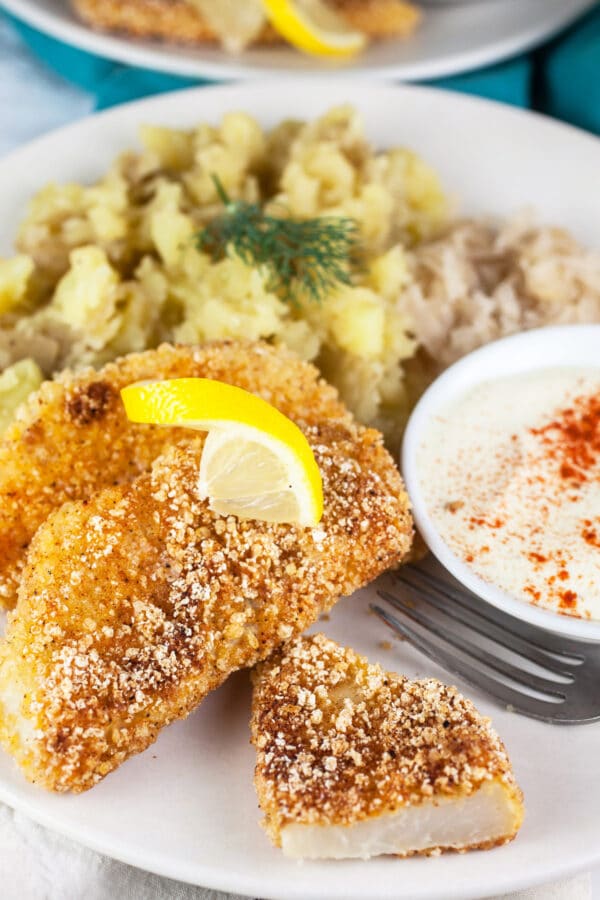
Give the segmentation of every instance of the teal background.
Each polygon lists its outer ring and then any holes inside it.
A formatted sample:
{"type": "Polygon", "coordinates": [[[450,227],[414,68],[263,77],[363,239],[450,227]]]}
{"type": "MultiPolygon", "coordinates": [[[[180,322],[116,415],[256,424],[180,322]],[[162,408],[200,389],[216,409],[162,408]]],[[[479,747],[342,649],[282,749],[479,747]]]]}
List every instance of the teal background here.
{"type": "MultiPolygon", "coordinates": [[[[533,108],[591,131],[600,134],[600,6],[554,40],[529,54],[477,71],[453,77],[436,80],[429,83],[443,88],[482,96],[526,108],[533,108]]],[[[149,70],[129,67],[76,49],[50,38],[11,18],[12,23],[35,54],[64,78],[94,95],[97,109],[107,108],[118,103],[189,86],[210,83],[205,80],[166,75],[149,70]]]]}

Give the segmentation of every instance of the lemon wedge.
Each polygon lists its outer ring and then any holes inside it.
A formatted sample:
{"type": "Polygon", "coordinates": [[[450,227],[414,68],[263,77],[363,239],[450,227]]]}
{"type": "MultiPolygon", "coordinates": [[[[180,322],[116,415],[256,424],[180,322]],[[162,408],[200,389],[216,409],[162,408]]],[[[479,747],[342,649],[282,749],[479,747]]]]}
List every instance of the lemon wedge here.
{"type": "Polygon", "coordinates": [[[309,54],[318,56],[339,57],[350,57],[362,50],[366,42],[365,34],[351,28],[342,17],[320,0],[262,0],[265,13],[274,28],[295,47],[309,54]]]}
{"type": "Polygon", "coordinates": [[[188,0],[189,4],[197,9],[205,19],[210,28],[220,39],[227,50],[233,53],[239,53],[259,35],[265,24],[265,15],[262,4],[262,0],[188,0]]]}
{"type": "Polygon", "coordinates": [[[121,395],[128,418],[133,422],[169,426],[188,427],[208,432],[200,463],[199,484],[201,496],[207,499],[211,508],[220,514],[309,527],[317,524],[323,515],[323,493],[321,476],[311,448],[301,430],[289,419],[266,401],[240,388],[214,380],[198,378],[184,378],[136,383],[123,389],[121,395]]]}

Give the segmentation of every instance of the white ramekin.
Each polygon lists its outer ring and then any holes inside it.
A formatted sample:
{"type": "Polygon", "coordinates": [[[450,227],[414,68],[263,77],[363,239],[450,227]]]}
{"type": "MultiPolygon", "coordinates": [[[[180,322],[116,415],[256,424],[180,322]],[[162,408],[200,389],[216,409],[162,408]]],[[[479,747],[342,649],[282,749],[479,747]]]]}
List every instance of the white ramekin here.
{"type": "Polygon", "coordinates": [[[483,580],[464,562],[451,551],[439,532],[425,503],[418,473],[417,459],[428,422],[433,415],[447,408],[448,404],[481,382],[543,368],[559,366],[600,366],[600,325],[567,325],[533,330],[494,342],[470,354],[446,370],[427,390],[411,415],[403,441],[401,467],[412,505],[416,525],[429,548],[443,566],[463,585],[483,600],[519,619],[553,632],[576,639],[600,642],[600,622],[571,617],[543,609],[515,598],[496,586],[483,580]]]}

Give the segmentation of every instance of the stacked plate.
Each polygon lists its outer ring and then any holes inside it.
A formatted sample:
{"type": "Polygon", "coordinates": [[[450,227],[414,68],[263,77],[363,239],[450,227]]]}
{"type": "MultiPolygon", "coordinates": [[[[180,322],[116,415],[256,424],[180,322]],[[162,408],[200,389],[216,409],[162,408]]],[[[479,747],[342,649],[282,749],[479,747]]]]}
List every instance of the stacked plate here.
{"type": "Polygon", "coordinates": [[[175,47],[148,40],[133,41],[129,38],[96,33],[79,23],[67,0],[2,0],[0,6],[34,27],[64,42],[95,54],[137,66],[183,76],[223,80],[297,74],[313,77],[334,71],[338,77],[362,76],[407,80],[421,80],[441,77],[488,65],[534,46],[558,31],[594,5],[595,0],[472,0],[466,3],[431,0],[423,3],[423,21],[415,34],[407,40],[391,40],[373,44],[350,65],[333,69],[331,63],[308,58],[289,47],[255,48],[233,57],[218,47],[175,47]]]}

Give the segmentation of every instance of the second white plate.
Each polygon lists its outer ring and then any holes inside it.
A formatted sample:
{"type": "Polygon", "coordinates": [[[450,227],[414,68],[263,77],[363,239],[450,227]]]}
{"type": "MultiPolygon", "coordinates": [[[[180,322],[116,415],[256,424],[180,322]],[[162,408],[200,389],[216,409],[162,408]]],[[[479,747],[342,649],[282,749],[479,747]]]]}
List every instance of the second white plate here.
{"type": "Polygon", "coordinates": [[[335,68],[329,63],[304,56],[289,47],[252,49],[237,57],[229,55],[216,46],[188,47],[97,33],[81,24],[71,10],[69,0],[0,0],[1,6],[35,28],[80,49],[132,65],[182,76],[224,80],[281,74],[311,76],[335,73],[337,77],[357,75],[412,81],[442,77],[488,65],[537,45],[558,31],[594,5],[597,0],[485,0],[457,5],[425,6],[423,22],[417,33],[408,40],[391,40],[373,44],[349,66],[335,68]]]}

